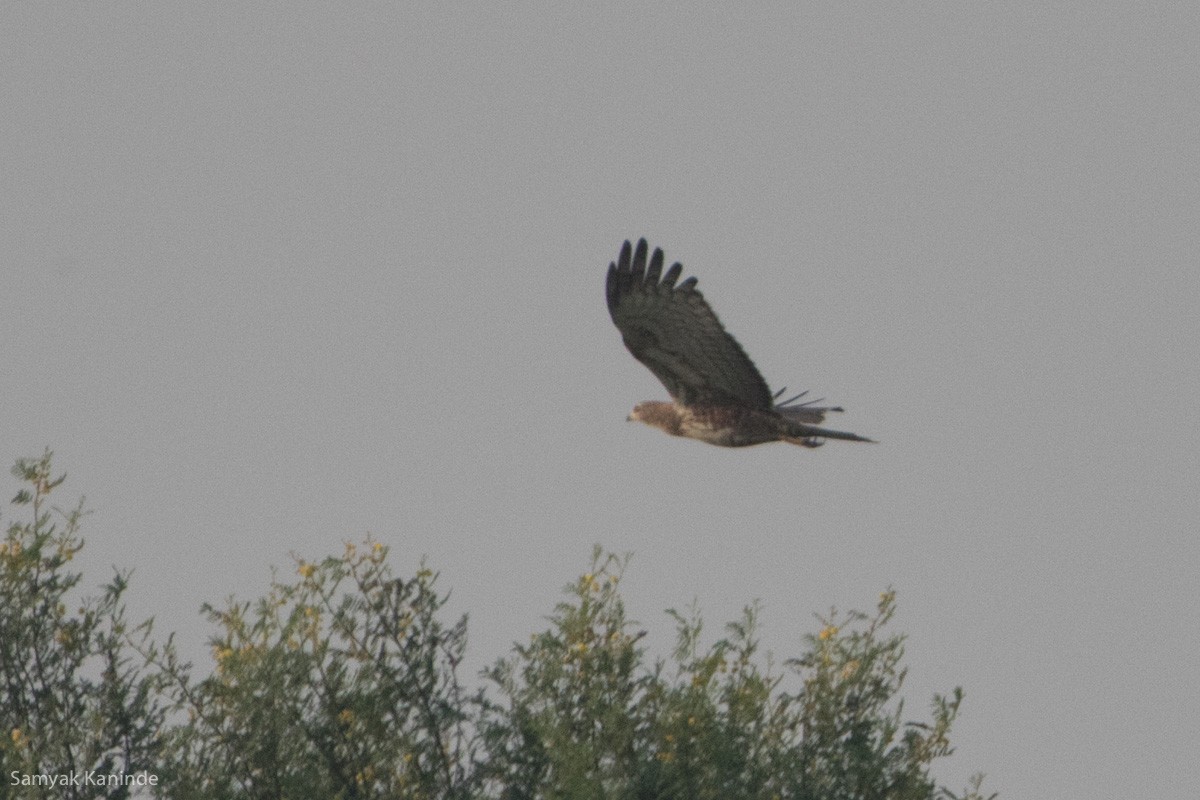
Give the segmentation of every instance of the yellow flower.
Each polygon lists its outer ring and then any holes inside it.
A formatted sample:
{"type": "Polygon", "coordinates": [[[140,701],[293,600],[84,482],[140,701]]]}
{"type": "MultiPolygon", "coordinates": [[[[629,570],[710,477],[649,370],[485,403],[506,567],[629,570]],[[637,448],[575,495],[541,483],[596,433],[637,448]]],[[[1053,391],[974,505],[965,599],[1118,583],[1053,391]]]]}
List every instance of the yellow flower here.
{"type": "Polygon", "coordinates": [[[829,625],[820,632],[819,637],[820,641],[825,641],[837,635],[839,631],[838,627],[833,625],[829,625]]]}
{"type": "Polygon", "coordinates": [[[315,571],[315,565],[302,561],[297,571],[302,577],[307,578],[311,577],[315,571]]]}
{"type": "Polygon", "coordinates": [[[11,738],[14,744],[20,746],[24,738],[22,731],[18,728],[14,727],[11,732],[11,738]]]}
{"type": "Polygon", "coordinates": [[[339,713],[338,718],[341,723],[345,725],[350,725],[353,721],[355,717],[354,713],[349,709],[344,709],[339,713]]]}

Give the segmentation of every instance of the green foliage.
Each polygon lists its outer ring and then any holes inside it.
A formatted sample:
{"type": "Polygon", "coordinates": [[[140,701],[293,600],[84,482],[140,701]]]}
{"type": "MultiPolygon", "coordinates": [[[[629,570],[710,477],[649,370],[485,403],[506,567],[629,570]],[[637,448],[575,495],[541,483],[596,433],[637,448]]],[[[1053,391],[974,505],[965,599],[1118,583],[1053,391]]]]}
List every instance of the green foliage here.
{"type": "Polygon", "coordinates": [[[25,485],[11,502],[30,513],[30,521],[10,524],[0,548],[0,729],[0,770],[5,797],[127,797],[130,785],[112,785],[111,777],[133,776],[159,767],[158,738],[164,719],[158,682],[142,672],[140,659],[132,657],[126,643],[127,627],[122,600],[129,576],[117,573],[97,597],[71,599],[82,577],[67,566],[84,545],[78,531],[84,514],[82,501],[69,512],[49,506],[49,497],[66,476],[53,477],[49,450],[39,459],[19,459],[12,473],[25,485]],[[12,782],[12,772],[22,775],[81,775],[80,785],[54,788],[12,782]]]}
{"type": "MultiPolygon", "coordinates": [[[[952,752],[949,736],[963,692],[934,697],[928,721],[906,720],[899,696],[904,680],[903,637],[886,630],[895,612],[895,594],[887,590],[871,614],[829,612],[795,657],[778,664],[760,653],[757,606],[751,606],[707,647],[699,613],[670,611],[678,632],[671,658],[648,659],[644,632],[626,617],[619,589],[627,561],[596,548],[590,569],[567,587],[547,626],[482,673],[483,686],[469,692],[457,674],[466,648],[466,619],[442,623],[445,596],[436,589],[437,576],[422,563],[411,578],[394,575],[385,546],[372,540],[317,562],[296,558],[294,574],[274,576],[265,597],[202,608],[212,626],[213,669],[199,676],[177,653],[173,636],[158,644],[149,622],[127,633],[119,601],[127,582],[118,574],[99,600],[87,601],[72,618],[62,598],[80,579],[62,568],[83,545],[78,536],[81,507],[52,524],[44,499],[63,479],[51,480],[49,452],[39,461],[18,461],[17,475],[30,485],[13,502],[33,509],[33,522],[11,526],[4,548],[0,641],[5,697],[0,757],[5,775],[101,768],[111,772],[146,770],[158,777],[157,796],[176,798],[571,798],[924,799],[957,797],[934,782],[930,765],[952,752]],[[91,662],[99,680],[86,678],[91,662]]],[[[984,800],[977,778],[961,795],[962,800],[984,800]]]]}
{"type": "Polygon", "coordinates": [[[273,580],[267,596],[254,603],[229,601],[221,610],[206,605],[204,612],[220,631],[211,641],[216,667],[212,674],[194,682],[170,646],[146,649],[150,659],[171,677],[176,706],[187,713],[188,723],[174,728],[168,737],[164,786],[168,796],[213,798],[272,797],[366,797],[441,798],[466,797],[472,754],[467,724],[468,702],[456,672],[465,648],[466,618],[447,628],[436,617],[446,598],[435,591],[436,576],[423,565],[409,581],[395,577],[386,562],[387,548],[369,540],[365,548],[348,545],[343,556],[314,563],[298,560],[295,581],[273,580]]]}
{"type": "Polygon", "coordinates": [[[489,705],[485,710],[480,732],[490,756],[483,768],[492,793],[506,798],[563,797],[582,798],[621,797],[636,771],[651,733],[635,712],[652,679],[641,672],[642,649],[636,645],[644,634],[631,632],[625,619],[622,601],[616,589],[621,575],[610,568],[617,562],[612,555],[600,562],[598,552],[592,569],[566,590],[574,601],[558,604],[551,629],[531,637],[529,645],[516,645],[514,658],[501,661],[486,674],[509,700],[508,706],[489,705]]]}
{"type": "Polygon", "coordinates": [[[883,593],[873,616],[859,613],[822,618],[821,633],[807,637],[804,655],[785,662],[786,673],[759,659],[758,606],[745,608],[742,619],[727,626],[725,636],[706,649],[701,648],[702,621],[694,610],[687,616],[671,610],[679,634],[671,666],[660,659],[652,669],[644,669],[644,653],[617,590],[626,563],[597,549],[591,570],[566,589],[570,600],[559,605],[548,629],[487,672],[508,703],[490,708],[481,732],[489,753],[486,768],[491,795],[507,798],[821,798],[884,798],[904,800],[939,796],[928,766],[951,751],[948,735],[963,696],[957,688],[950,699],[935,696],[931,722],[903,722],[901,701],[903,637],[882,631],[894,613],[894,592],[883,593]]]}

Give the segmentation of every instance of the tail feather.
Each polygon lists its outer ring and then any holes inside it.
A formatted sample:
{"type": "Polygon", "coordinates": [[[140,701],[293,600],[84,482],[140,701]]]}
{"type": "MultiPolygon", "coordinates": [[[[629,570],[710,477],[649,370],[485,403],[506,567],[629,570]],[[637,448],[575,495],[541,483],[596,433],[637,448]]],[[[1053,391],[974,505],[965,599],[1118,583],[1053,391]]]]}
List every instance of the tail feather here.
{"type": "Polygon", "coordinates": [[[787,425],[787,434],[785,438],[789,442],[810,447],[820,446],[821,440],[828,439],[835,439],[871,443],[877,443],[876,441],[850,432],[840,431],[794,422],[785,418],[787,425]]]}
{"type": "MultiPolygon", "coordinates": [[[[805,391],[785,401],[776,403],[773,410],[789,421],[799,423],[819,423],[823,421],[826,413],[833,412],[841,412],[845,410],[838,406],[821,406],[816,404],[823,402],[823,397],[799,403],[795,402],[809,393],[805,391]]],[[[782,389],[773,396],[776,401],[787,389],[782,389]]]]}
{"type": "Polygon", "coordinates": [[[828,406],[817,406],[810,404],[805,404],[790,406],[777,405],[773,410],[787,421],[797,423],[819,423],[823,421],[826,413],[837,412],[843,412],[844,408],[828,406]]]}
{"type": "Polygon", "coordinates": [[[826,413],[835,412],[843,412],[843,408],[836,406],[821,406],[816,404],[823,402],[823,397],[802,402],[795,402],[808,395],[807,390],[783,401],[779,401],[786,391],[785,386],[773,395],[774,411],[783,422],[786,430],[783,439],[791,443],[812,448],[821,446],[825,439],[836,439],[872,443],[876,441],[853,433],[817,427],[813,423],[823,422],[826,413]]]}

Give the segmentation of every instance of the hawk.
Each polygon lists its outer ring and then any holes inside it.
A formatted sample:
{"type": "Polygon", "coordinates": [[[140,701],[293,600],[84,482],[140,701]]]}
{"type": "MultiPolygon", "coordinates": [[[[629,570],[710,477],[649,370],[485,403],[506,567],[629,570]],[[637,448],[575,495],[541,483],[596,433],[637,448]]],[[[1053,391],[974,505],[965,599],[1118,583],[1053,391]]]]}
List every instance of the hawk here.
{"type": "Polygon", "coordinates": [[[747,354],[724,328],[697,288],[695,276],[677,284],[683,266],[676,262],[663,275],[664,253],[657,247],[648,259],[648,242],[641,238],[635,248],[626,240],[617,261],[609,265],[606,290],[608,310],[629,351],[663,383],[673,402],[648,401],[637,404],[628,418],[663,430],[668,433],[726,447],[742,447],[781,440],[813,449],[829,439],[865,442],[874,441],[852,433],[816,427],[828,412],[843,412],[841,407],[821,406],[819,400],[797,402],[807,391],[778,403],[786,388],[773,393],[747,354]]]}

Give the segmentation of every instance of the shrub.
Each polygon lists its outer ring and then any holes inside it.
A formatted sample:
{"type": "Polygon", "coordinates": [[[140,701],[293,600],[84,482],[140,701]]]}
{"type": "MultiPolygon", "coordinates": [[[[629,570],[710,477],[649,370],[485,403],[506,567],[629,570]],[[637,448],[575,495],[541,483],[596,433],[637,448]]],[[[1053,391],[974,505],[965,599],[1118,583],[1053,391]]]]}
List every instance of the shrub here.
{"type": "MultiPolygon", "coordinates": [[[[669,610],[678,632],[671,657],[650,660],[643,630],[626,617],[619,587],[629,560],[595,549],[589,570],[567,587],[547,626],[482,673],[481,686],[469,690],[458,673],[466,648],[466,617],[446,623],[436,574],[422,562],[410,578],[395,575],[384,544],[371,540],[319,561],[294,558],[294,573],[273,576],[265,596],[201,609],[211,626],[212,671],[199,675],[178,657],[173,635],[158,644],[150,620],[130,630],[122,603],[129,575],[116,574],[99,597],[68,602],[82,576],[67,567],[81,547],[82,503],[67,513],[47,504],[64,477],[53,478],[49,451],[40,459],[18,461],[14,472],[26,485],[12,502],[32,512],[30,521],[11,524],[0,550],[0,669],[3,682],[0,757],[7,797],[128,797],[136,786],[126,783],[62,787],[13,783],[10,775],[87,775],[154,778],[147,791],[169,798],[537,798],[905,800],[957,797],[932,778],[932,763],[951,754],[950,731],[963,699],[960,688],[933,698],[928,720],[906,720],[902,701],[904,637],[887,630],[895,612],[895,592],[884,591],[873,612],[823,615],[798,656],[778,663],[759,652],[759,607],[750,605],[717,641],[705,647],[700,614],[669,610]]],[[[982,800],[978,777],[961,795],[962,800],[982,800]]]]}
{"type": "Polygon", "coordinates": [[[160,683],[142,669],[142,661],[127,645],[128,628],[122,599],[128,586],[128,574],[115,574],[98,595],[74,600],[81,575],[68,567],[84,544],[78,530],[85,515],[83,501],[67,512],[49,504],[51,494],[63,483],[65,476],[53,477],[49,450],[39,459],[18,459],[12,473],[24,484],[11,503],[30,512],[29,521],[10,523],[0,550],[0,734],[0,768],[6,797],[123,797],[160,764],[158,736],[164,720],[160,683]]]}

